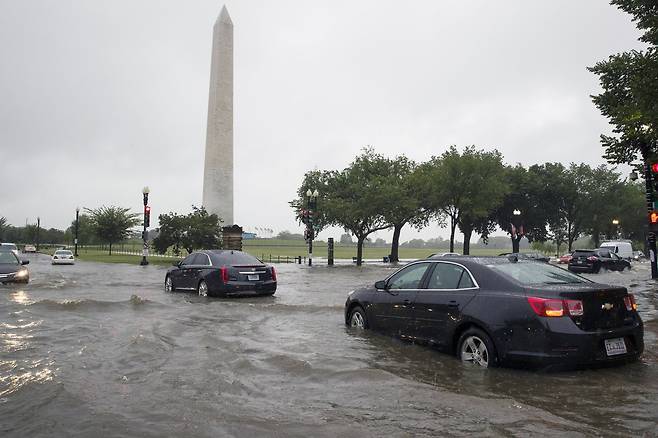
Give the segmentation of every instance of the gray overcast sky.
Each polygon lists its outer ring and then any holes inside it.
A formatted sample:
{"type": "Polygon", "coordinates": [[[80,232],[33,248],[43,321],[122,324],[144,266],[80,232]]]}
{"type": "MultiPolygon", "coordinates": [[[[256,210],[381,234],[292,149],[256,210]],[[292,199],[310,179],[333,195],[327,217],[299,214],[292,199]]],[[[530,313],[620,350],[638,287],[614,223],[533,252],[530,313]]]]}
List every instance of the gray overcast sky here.
{"type": "MultiPolygon", "coordinates": [[[[389,156],[403,154],[420,161],[441,153],[451,144],[500,149],[508,163],[534,164],[548,161],[602,163],[599,135],[609,127],[588,96],[598,91],[598,79],[585,68],[615,52],[639,47],[637,31],[628,16],[602,0],[502,1],[226,1],[235,27],[235,220],[246,228],[261,227],[300,232],[288,204],[307,169],[344,168],[366,144],[389,156]]],[[[17,226],[41,216],[42,226],[64,228],[74,219],[76,206],[121,205],[141,212],[141,188],[150,185],[153,214],[172,211],[186,212],[201,202],[212,27],[220,11],[222,1],[110,0],[1,0],[0,5],[0,214],[17,226]]],[[[433,226],[420,233],[425,238],[446,233],[433,226]]],[[[417,235],[407,229],[402,240],[417,235]]],[[[340,236],[337,230],[320,237],[340,236]]]]}

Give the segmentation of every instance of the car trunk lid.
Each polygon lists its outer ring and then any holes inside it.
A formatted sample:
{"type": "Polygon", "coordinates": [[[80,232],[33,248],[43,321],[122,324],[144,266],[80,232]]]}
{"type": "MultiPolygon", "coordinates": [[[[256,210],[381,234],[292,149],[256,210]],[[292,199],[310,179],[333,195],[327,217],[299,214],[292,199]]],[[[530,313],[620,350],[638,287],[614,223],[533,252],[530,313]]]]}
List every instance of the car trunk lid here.
{"type": "Polygon", "coordinates": [[[619,328],[632,322],[631,314],[626,308],[624,297],[628,295],[626,288],[592,283],[590,284],[576,284],[550,285],[545,291],[552,295],[556,295],[565,300],[581,300],[583,308],[583,315],[571,317],[580,328],[587,331],[594,330],[619,328]]]}

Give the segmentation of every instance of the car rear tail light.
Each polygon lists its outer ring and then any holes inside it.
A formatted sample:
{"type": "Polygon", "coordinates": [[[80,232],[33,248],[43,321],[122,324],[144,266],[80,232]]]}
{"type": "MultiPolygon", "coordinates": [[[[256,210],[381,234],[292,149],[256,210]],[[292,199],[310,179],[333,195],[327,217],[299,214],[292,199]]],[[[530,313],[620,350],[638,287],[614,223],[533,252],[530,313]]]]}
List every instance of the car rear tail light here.
{"type": "Polygon", "coordinates": [[[564,308],[562,300],[552,299],[548,299],[536,297],[527,297],[528,301],[530,305],[537,315],[541,316],[552,317],[560,317],[564,315],[564,308]]]}
{"type": "Polygon", "coordinates": [[[229,281],[229,276],[228,269],[226,266],[222,266],[219,271],[223,283],[228,283],[229,281]]]}
{"type": "Polygon", "coordinates": [[[630,311],[637,310],[637,304],[636,302],[633,294],[628,294],[628,295],[624,297],[624,302],[627,310],[630,311]]]}
{"type": "Polygon", "coordinates": [[[582,316],[584,313],[582,301],[578,300],[569,300],[551,299],[536,297],[526,297],[529,303],[535,313],[540,316],[547,317],[577,316],[582,316]]]}
{"type": "Polygon", "coordinates": [[[275,281],[277,280],[276,272],[274,267],[272,265],[271,270],[271,272],[272,280],[275,281]]]}
{"type": "Polygon", "coordinates": [[[583,307],[582,301],[578,300],[563,300],[564,303],[569,315],[574,316],[582,316],[584,312],[583,307]]]}
{"type": "Polygon", "coordinates": [[[590,256],[586,258],[588,259],[586,260],[594,262],[598,260],[598,257],[594,256],[590,256]]]}

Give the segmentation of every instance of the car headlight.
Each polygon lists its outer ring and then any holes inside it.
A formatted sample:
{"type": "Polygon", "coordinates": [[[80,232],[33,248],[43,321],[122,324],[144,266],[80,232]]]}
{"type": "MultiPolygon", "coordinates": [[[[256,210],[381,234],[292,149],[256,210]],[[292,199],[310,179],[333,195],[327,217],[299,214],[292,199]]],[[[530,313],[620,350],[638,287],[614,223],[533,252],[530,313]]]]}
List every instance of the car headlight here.
{"type": "Polygon", "coordinates": [[[15,275],[16,278],[23,278],[28,276],[28,270],[20,270],[22,271],[18,271],[15,275]]]}

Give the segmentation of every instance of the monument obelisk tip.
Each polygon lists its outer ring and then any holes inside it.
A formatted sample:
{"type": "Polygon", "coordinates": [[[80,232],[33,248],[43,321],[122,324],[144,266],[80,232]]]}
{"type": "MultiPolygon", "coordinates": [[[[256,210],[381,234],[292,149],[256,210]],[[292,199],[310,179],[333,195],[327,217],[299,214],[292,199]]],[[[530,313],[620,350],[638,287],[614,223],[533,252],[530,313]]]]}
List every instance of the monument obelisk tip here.
{"type": "Polygon", "coordinates": [[[220,14],[217,19],[217,22],[233,25],[233,23],[227,10],[226,5],[223,5],[220,14]]]}

